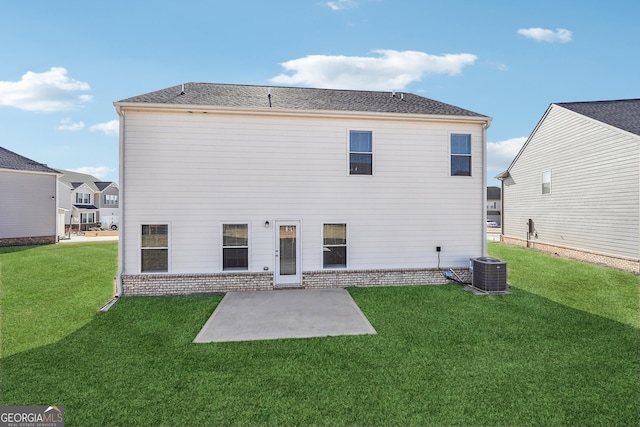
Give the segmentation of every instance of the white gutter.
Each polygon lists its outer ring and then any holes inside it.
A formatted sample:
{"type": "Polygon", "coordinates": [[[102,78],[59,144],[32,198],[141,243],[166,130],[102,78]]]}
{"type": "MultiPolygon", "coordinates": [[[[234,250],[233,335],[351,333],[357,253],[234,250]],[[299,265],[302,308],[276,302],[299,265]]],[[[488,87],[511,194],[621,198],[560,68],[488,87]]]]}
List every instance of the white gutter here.
{"type": "Polygon", "coordinates": [[[322,117],[336,119],[384,119],[406,121],[421,121],[486,123],[491,118],[484,116],[454,116],[440,115],[373,112],[318,110],[297,110],[278,108],[253,108],[221,107],[208,105],[172,104],[125,102],[116,102],[114,104],[118,110],[173,112],[181,111],[188,113],[231,115],[254,115],[300,117],[322,117]]]}

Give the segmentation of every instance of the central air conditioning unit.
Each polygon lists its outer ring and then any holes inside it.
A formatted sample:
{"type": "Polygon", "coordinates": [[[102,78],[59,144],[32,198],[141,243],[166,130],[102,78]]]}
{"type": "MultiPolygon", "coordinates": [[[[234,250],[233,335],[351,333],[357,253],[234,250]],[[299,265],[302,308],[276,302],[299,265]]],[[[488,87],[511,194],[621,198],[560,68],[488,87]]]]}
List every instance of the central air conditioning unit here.
{"type": "Polygon", "coordinates": [[[507,280],[507,267],[505,262],[496,258],[484,257],[470,259],[470,268],[472,275],[472,286],[477,289],[490,293],[504,293],[508,291],[507,280]]]}

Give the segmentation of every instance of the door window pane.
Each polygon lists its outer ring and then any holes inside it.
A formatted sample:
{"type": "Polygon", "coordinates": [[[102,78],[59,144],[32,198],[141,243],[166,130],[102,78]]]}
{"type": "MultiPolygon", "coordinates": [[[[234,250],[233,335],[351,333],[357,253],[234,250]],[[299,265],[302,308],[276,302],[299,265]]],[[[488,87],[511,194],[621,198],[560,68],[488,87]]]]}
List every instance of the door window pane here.
{"type": "Polygon", "coordinates": [[[296,257],[297,251],[296,226],[290,225],[283,225],[279,227],[279,274],[283,276],[286,275],[296,275],[297,271],[296,267],[297,261],[296,257]]]}

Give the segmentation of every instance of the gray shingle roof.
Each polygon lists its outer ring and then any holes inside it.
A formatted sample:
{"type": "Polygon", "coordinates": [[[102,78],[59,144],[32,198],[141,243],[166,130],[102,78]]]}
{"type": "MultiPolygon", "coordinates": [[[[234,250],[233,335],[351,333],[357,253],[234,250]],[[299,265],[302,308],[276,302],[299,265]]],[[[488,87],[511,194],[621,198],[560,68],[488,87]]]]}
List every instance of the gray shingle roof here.
{"type": "Polygon", "coordinates": [[[64,175],[59,178],[60,181],[69,185],[74,189],[75,189],[85,183],[92,191],[97,192],[101,192],[110,185],[113,183],[100,181],[95,177],[91,175],[72,171],[64,170],[60,169],[59,171],[64,175]]]}
{"type": "Polygon", "coordinates": [[[25,171],[36,172],[52,173],[59,174],[57,170],[50,168],[46,165],[27,158],[4,148],[0,146],[0,169],[5,169],[25,171]]]}
{"type": "Polygon", "coordinates": [[[600,101],[584,102],[556,103],[560,106],[580,114],[621,129],[635,134],[640,136],[640,99],[627,99],[623,100],[600,101]]]}
{"type": "Polygon", "coordinates": [[[259,109],[273,108],[295,110],[312,110],[391,113],[477,117],[482,118],[489,117],[471,111],[413,94],[402,92],[388,92],[286,87],[239,85],[207,83],[187,83],[180,85],[125,99],[114,103],[137,103],[206,106],[259,109]]]}

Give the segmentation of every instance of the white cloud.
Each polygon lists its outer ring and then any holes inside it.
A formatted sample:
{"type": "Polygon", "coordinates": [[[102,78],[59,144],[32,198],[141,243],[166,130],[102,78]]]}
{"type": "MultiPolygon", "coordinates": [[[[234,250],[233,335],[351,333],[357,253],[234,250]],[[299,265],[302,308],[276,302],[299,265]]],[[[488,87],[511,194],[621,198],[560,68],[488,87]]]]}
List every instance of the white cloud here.
{"type": "Polygon", "coordinates": [[[97,124],[90,127],[89,130],[93,132],[98,131],[105,133],[107,135],[119,135],[119,120],[113,120],[111,121],[97,124]]]}
{"type": "Polygon", "coordinates": [[[48,72],[38,73],[29,71],[22,76],[20,81],[15,82],[9,81],[0,81],[0,105],[13,107],[29,111],[42,111],[46,112],[70,110],[92,99],[91,95],[76,94],[80,91],[86,91],[90,89],[90,84],[69,78],[65,68],[53,67],[48,72]]]}
{"type": "Polygon", "coordinates": [[[77,131],[82,130],[85,126],[85,125],[82,121],[74,123],[70,118],[66,118],[60,121],[61,125],[56,128],[56,130],[67,131],[77,131]]]}
{"type": "Polygon", "coordinates": [[[460,74],[463,67],[474,63],[478,59],[475,55],[463,53],[438,56],[416,51],[374,50],[380,56],[374,57],[312,55],[288,61],[281,64],[290,74],[283,73],[269,80],[273,83],[291,85],[303,85],[321,88],[387,90],[401,90],[411,83],[422,79],[424,75],[429,73],[455,75],[460,74]]]}
{"type": "Polygon", "coordinates": [[[565,29],[558,29],[555,31],[547,29],[539,28],[530,28],[526,29],[519,29],[517,33],[524,36],[540,42],[544,42],[555,43],[553,42],[566,43],[572,40],[572,31],[565,29]]]}
{"type": "Polygon", "coordinates": [[[326,3],[327,6],[333,10],[336,11],[344,9],[349,8],[355,7],[358,4],[353,0],[338,0],[336,1],[330,1],[326,3]]]}
{"type": "Polygon", "coordinates": [[[519,137],[497,142],[487,142],[487,169],[497,175],[497,174],[506,170],[519,152],[526,141],[528,137],[519,137]]]}
{"type": "Polygon", "coordinates": [[[100,166],[94,167],[90,166],[87,166],[74,169],[70,169],[71,171],[80,173],[87,174],[94,176],[99,179],[103,179],[115,170],[105,166],[100,166]]]}

